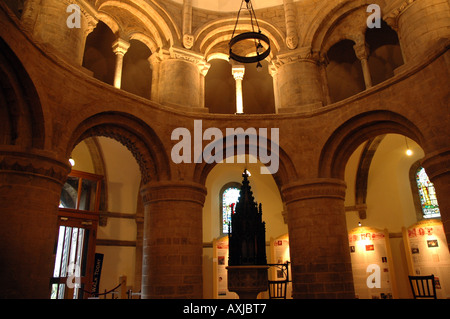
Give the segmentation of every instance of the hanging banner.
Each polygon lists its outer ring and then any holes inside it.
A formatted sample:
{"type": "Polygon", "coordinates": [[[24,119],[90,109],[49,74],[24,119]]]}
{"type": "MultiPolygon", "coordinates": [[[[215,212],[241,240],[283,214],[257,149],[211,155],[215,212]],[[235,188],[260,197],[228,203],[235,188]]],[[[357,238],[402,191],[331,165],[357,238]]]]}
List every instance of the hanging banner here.
{"type": "Polygon", "coordinates": [[[99,291],[100,279],[102,267],[103,259],[104,255],[102,254],[96,253],[95,256],[94,263],[94,267],[93,278],[92,287],[91,291],[93,296],[94,296],[98,295],[99,291]]]}

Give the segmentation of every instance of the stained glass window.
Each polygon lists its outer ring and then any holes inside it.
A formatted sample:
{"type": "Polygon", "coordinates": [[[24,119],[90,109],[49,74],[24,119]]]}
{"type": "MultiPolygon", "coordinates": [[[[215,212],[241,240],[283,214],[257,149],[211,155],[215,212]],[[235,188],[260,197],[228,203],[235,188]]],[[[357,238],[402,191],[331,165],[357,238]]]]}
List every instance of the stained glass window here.
{"type": "Polygon", "coordinates": [[[231,228],[231,219],[232,211],[234,210],[236,202],[238,201],[240,189],[236,187],[228,187],[223,191],[222,196],[222,232],[223,234],[227,234],[230,232],[231,228]]]}
{"type": "Polygon", "coordinates": [[[440,218],[440,212],[433,183],[431,183],[423,167],[419,167],[416,173],[416,180],[419,192],[423,215],[424,218],[440,218]]]}

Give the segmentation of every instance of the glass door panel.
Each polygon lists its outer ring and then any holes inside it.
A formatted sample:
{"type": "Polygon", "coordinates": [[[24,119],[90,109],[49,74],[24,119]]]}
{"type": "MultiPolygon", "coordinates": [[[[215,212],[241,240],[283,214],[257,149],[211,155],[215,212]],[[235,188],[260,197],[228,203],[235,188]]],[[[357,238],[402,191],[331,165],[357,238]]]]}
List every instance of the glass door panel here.
{"type": "Polygon", "coordinates": [[[89,276],[88,266],[90,265],[89,260],[89,246],[91,239],[91,229],[79,227],[61,225],[59,228],[59,233],[56,250],[51,293],[51,299],[63,299],[70,298],[77,299],[83,297],[83,292],[90,283],[91,278],[89,276]]]}

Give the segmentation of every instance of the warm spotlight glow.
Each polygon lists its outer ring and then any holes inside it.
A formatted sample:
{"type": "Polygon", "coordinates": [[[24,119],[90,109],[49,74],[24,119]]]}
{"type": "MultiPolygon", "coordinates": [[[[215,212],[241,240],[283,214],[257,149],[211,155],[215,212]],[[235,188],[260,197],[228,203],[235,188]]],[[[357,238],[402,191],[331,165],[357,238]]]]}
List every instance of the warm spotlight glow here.
{"type": "Polygon", "coordinates": [[[75,166],[75,162],[73,158],[71,157],[69,160],[70,163],[72,167],[75,166]]]}
{"type": "Polygon", "coordinates": [[[406,151],[406,155],[408,156],[412,156],[413,153],[411,149],[407,149],[406,151]]]}

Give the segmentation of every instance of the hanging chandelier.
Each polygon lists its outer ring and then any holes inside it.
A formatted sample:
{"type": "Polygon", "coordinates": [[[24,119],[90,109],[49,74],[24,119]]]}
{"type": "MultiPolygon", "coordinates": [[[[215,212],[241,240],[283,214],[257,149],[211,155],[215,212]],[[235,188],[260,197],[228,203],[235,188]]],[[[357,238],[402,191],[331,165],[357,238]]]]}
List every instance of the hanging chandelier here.
{"type": "Polygon", "coordinates": [[[257,67],[258,69],[262,67],[260,61],[264,60],[270,53],[270,40],[266,35],[262,34],[252,5],[251,0],[242,0],[240,9],[238,13],[236,23],[233,32],[232,37],[229,43],[229,54],[230,58],[238,62],[245,63],[257,63],[257,67]],[[250,17],[252,31],[239,34],[235,36],[235,34],[239,20],[241,12],[245,8],[248,10],[250,17]],[[247,55],[240,55],[232,51],[238,42],[249,40],[254,42],[255,48],[255,54],[247,55]],[[265,43],[267,48],[265,49],[262,43],[265,43]]]}

